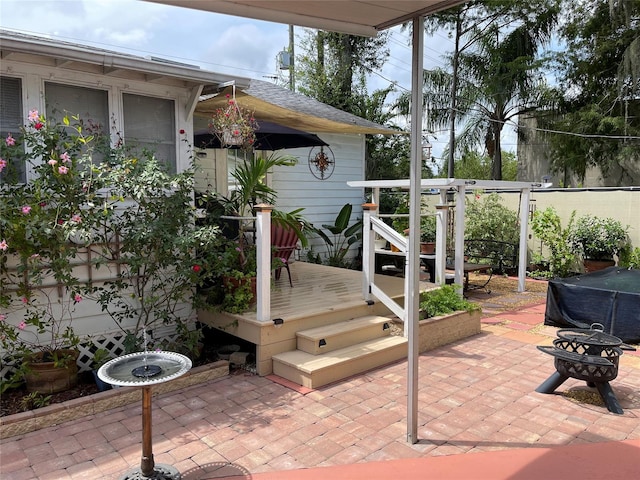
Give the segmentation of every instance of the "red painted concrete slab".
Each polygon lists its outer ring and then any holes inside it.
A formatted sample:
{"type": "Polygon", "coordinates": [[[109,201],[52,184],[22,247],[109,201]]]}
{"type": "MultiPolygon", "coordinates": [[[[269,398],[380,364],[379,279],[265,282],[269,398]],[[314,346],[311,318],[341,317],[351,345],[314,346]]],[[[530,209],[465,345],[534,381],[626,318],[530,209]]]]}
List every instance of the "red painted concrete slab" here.
{"type": "MultiPolygon", "coordinates": [[[[297,470],[252,474],[252,480],[385,480],[399,478],[411,479],[466,480],[526,480],[559,479],[601,480],[606,478],[619,479],[640,478],[640,440],[629,441],[574,445],[550,448],[533,448],[432,457],[416,458],[297,470]]],[[[228,477],[228,480],[246,479],[246,477],[228,477]]]]}

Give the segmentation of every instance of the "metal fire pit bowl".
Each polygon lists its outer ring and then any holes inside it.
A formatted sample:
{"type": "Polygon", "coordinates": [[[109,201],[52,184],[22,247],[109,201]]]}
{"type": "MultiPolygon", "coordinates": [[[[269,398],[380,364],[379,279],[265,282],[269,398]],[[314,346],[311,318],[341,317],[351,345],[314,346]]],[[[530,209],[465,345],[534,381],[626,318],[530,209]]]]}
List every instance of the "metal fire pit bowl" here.
{"type": "Polygon", "coordinates": [[[619,359],[623,352],[620,346],[624,344],[621,339],[598,330],[572,329],[562,329],[557,332],[558,338],[554,340],[553,346],[537,346],[540,351],[554,356],[554,363],[556,370],[548,379],[535,390],[540,393],[552,393],[569,378],[573,378],[587,382],[588,386],[597,388],[609,412],[623,415],[623,411],[617,400],[609,382],[617,377],[618,373],[619,359]]]}

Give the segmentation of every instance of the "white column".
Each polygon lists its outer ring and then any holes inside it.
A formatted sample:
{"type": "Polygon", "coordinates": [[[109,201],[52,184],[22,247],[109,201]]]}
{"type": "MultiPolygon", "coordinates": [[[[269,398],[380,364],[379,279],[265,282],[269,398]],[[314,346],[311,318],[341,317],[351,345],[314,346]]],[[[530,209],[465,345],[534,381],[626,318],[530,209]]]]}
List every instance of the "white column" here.
{"type": "Polygon", "coordinates": [[[271,213],[273,206],[265,204],[259,204],[255,208],[257,218],[256,220],[257,278],[257,321],[266,322],[270,320],[270,299],[271,277],[271,213]]]}
{"type": "Polygon", "coordinates": [[[371,226],[370,216],[376,216],[378,206],[373,203],[367,203],[362,205],[363,211],[363,261],[362,265],[363,269],[363,298],[367,301],[371,300],[371,286],[373,282],[375,271],[375,242],[374,244],[375,233],[371,226]]]}
{"type": "MultiPolygon", "coordinates": [[[[464,282],[464,242],[465,220],[465,189],[464,185],[459,185],[456,197],[455,226],[455,283],[462,286],[464,282]]],[[[463,294],[462,289],[459,295],[463,294]]]]}
{"type": "Polygon", "coordinates": [[[442,203],[442,199],[440,204],[436,205],[436,244],[435,275],[435,283],[439,285],[445,284],[445,280],[447,240],[448,209],[448,205],[442,203]]]}
{"type": "Polygon", "coordinates": [[[530,189],[523,189],[521,193],[520,204],[520,229],[519,246],[518,269],[518,292],[524,292],[526,288],[525,286],[527,261],[527,249],[528,229],[530,194],[530,189]]]}

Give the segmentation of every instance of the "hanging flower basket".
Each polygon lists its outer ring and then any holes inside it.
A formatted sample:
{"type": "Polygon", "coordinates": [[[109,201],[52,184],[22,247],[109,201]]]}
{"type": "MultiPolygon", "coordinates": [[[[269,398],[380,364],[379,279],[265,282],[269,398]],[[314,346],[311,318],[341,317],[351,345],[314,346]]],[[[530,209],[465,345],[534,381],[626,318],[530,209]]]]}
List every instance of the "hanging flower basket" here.
{"type": "Polygon", "coordinates": [[[240,127],[237,125],[233,125],[229,127],[222,131],[222,144],[228,146],[241,146],[244,142],[240,127]]]}
{"type": "Polygon", "coordinates": [[[235,95],[227,95],[228,102],[226,106],[217,110],[212,116],[209,121],[209,129],[218,139],[222,147],[235,147],[247,150],[253,149],[256,140],[255,131],[258,127],[258,124],[254,117],[252,112],[247,109],[242,107],[236,102],[235,95]]]}

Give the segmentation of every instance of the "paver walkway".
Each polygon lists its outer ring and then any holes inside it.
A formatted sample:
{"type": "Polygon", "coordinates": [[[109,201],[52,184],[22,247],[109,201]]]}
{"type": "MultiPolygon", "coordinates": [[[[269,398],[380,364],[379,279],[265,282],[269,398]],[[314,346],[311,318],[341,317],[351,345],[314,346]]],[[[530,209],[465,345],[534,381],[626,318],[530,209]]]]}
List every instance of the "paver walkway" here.
{"type": "MultiPolygon", "coordinates": [[[[278,479],[432,478],[499,479],[553,478],[571,465],[577,469],[569,478],[640,478],[640,357],[637,352],[623,354],[618,378],[611,383],[625,414],[613,415],[597,401],[575,401],[560,393],[590,391],[583,382],[570,379],[551,396],[534,391],[554,370],[552,358],[536,349],[535,344],[550,344],[556,329],[541,326],[544,304],[503,312],[513,299],[493,297],[495,312],[487,305],[482,333],[464,341],[439,348],[420,356],[418,444],[407,444],[406,362],[399,362],[305,394],[266,378],[243,373],[153,398],[153,449],[156,463],[170,464],[182,472],[184,480],[231,478],[263,480],[278,479]]],[[[141,454],[141,406],[135,404],[0,441],[0,477],[4,480],[40,479],[116,479],[131,468],[139,466],[141,454]]]]}

